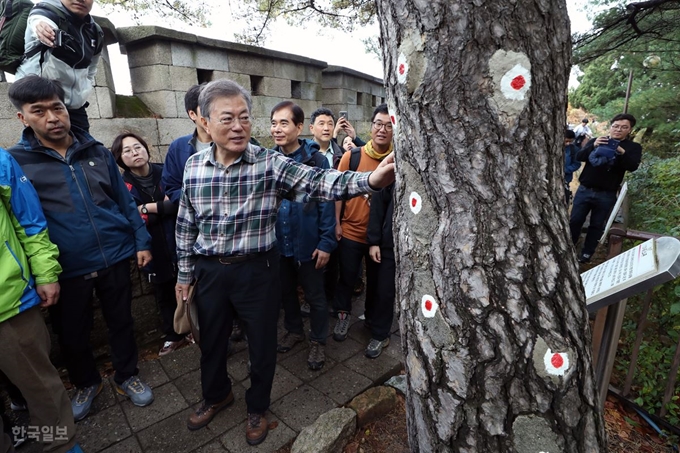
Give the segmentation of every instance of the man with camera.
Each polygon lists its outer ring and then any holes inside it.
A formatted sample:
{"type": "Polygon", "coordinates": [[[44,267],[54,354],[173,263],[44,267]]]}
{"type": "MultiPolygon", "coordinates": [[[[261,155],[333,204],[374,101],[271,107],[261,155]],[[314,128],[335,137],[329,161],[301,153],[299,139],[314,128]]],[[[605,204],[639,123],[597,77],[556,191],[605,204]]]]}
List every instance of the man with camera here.
{"type": "Polygon", "coordinates": [[[574,198],[570,221],[572,241],[576,245],[580,236],[581,229],[590,211],[590,222],[582,250],[578,258],[581,263],[589,262],[603,233],[606,222],[617,199],[617,192],[623,180],[626,171],[636,171],[641,161],[642,147],[628,138],[637,121],[634,116],[625,113],[616,115],[611,121],[610,135],[589,140],[576,155],[577,160],[585,162],[585,166],[579,178],[580,185],[574,198]]]}
{"type": "Polygon", "coordinates": [[[16,81],[30,74],[35,74],[45,78],[59,81],[65,89],[65,104],[68,110],[72,125],[89,133],[89,123],[86,110],[87,100],[93,91],[97,66],[103,46],[103,32],[90,15],[94,0],[42,0],[34,6],[28,16],[24,59],[16,72],[16,81]]]}

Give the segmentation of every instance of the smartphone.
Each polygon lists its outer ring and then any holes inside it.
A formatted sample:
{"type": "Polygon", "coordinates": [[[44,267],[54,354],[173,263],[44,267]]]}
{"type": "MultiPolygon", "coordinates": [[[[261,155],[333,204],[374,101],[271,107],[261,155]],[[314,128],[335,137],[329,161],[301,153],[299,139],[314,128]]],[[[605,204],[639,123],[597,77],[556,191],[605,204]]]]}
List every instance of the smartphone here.
{"type": "Polygon", "coordinates": [[[57,47],[62,47],[64,42],[64,37],[65,33],[64,31],[60,29],[56,29],[55,32],[54,46],[57,47]]]}
{"type": "Polygon", "coordinates": [[[344,118],[347,119],[347,111],[340,111],[339,114],[340,118],[344,118]]]}

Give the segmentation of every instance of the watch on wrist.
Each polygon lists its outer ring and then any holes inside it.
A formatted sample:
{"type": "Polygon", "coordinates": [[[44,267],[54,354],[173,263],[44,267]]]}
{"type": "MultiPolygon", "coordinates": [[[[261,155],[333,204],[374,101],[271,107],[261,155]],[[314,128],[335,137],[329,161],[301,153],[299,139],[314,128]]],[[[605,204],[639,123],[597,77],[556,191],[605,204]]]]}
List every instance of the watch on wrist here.
{"type": "Polygon", "coordinates": [[[141,208],[141,213],[144,214],[148,214],[148,210],[146,206],[146,204],[143,204],[141,208]]]}

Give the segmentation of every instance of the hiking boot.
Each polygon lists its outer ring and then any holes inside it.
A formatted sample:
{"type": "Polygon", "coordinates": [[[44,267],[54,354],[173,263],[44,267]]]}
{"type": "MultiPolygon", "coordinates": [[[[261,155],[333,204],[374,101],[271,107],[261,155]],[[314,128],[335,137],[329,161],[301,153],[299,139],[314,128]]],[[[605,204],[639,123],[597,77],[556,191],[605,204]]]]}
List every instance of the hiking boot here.
{"type": "Polygon", "coordinates": [[[589,254],[582,253],[578,258],[578,262],[584,264],[589,263],[593,255],[589,254]]]}
{"type": "Polygon", "coordinates": [[[298,334],[290,332],[286,332],[286,333],[280,342],[277,346],[277,351],[281,353],[285,353],[289,351],[297,344],[305,340],[305,334],[298,334]]]}
{"type": "Polygon", "coordinates": [[[310,341],[310,350],[307,361],[309,369],[316,371],[322,369],[325,363],[325,346],[315,341],[310,341]]]}
{"type": "Polygon", "coordinates": [[[121,395],[129,397],[131,401],[135,406],[143,407],[153,403],[154,397],[151,388],[145,384],[136,376],[132,376],[121,384],[116,383],[115,387],[117,392],[121,395]]]}
{"type": "Polygon", "coordinates": [[[197,412],[191,414],[187,422],[187,426],[189,430],[197,430],[205,426],[210,423],[217,413],[233,404],[234,400],[233,390],[227,396],[224,400],[218,403],[210,405],[206,405],[205,400],[201,406],[195,411],[197,412]]]}
{"type": "Polygon", "coordinates": [[[257,445],[263,442],[267,436],[268,430],[268,425],[264,414],[252,413],[248,413],[248,421],[246,429],[246,437],[248,445],[257,445]]]}
{"type": "Polygon", "coordinates": [[[369,358],[377,358],[381,353],[383,349],[389,345],[391,339],[387,338],[381,341],[375,339],[371,339],[365,351],[365,356],[369,358]]]}
{"type": "Polygon", "coordinates": [[[76,392],[71,401],[74,419],[74,421],[79,421],[86,417],[89,412],[94,399],[101,391],[103,388],[103,382],[84,388],[77,388],[76,392]]]}
{"type": "Polygon", "coordinates": [[[159,351],[158,356],[160,357],[168,354],[188,344],[189,344],[189,340],[185,336],[179,340],[175,341],[165,341],[162,347],[159,351]]]}
{"type": "Polygon", "coordinates": [[[302,318],[303,317],[309,317],[310,315],[311,309],[310,305],[306,302],[305,302],[301,305],[300,309],[302,318]]]}
{"type": "Polygon", "coordinates": [[[335,325],[333,335],[333,339],[336,341],[344,341],[347,337],[348,332],[350,325],[350,315],[346,312],[338,312],[338,320],[335,325]]]}

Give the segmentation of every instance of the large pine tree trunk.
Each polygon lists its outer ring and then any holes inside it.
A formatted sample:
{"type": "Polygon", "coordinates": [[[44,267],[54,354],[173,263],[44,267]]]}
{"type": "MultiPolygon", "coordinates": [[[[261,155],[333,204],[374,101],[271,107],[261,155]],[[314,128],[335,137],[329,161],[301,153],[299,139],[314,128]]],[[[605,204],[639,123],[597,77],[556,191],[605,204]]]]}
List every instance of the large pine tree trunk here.
{"type": "Polygon", "coordinates": [[[570,51],[569,24],[564,0],[466,1],[378,0],[389,108],[396,124],[397,186],[395,193],[395,239],[398,260],[397,293],[408,379],[407,412],[410,444],[413,452],[606,452],[603,421],[594,388],[587,313],[568,230],[563,188],[563,144],[570,51]]]}

